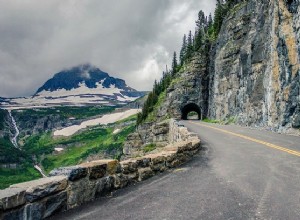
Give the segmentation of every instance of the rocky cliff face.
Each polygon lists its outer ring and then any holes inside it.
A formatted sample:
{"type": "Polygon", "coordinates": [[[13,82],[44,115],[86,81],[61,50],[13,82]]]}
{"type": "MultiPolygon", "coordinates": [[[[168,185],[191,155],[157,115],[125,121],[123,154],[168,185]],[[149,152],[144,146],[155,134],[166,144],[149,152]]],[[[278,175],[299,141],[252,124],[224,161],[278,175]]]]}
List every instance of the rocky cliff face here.
{"type": "Polygon", "coordinates": [[[231,119],[240,125],[267,127],[277,131],[299,132],[300,124],[300,81],[299,77],[300,69],[300,1],[270,0],[257,1],[253,0],[248,0],[237,5],[230,11],[224,21],[218,38],[211,47],[209,54],[196,54],[190,63],[184,66],[184,69],[168,89],[165,100],[158,112],[158,118],[161,119],[167,116],[178,118],[184,118],[186,112],[195,111],[199,113],[200,117],[207,117],[223,121],[231,119]]]}
{"type": "Polygon", "coordinates": [[[186,111],[192,110],[197,112],[199,109],[199,113],[203,116],[206,116],[208,112],[209,83],[208,62],[208,55],[199,53],[194,56],[192,61],[187,65],[185,65],[183,70],[178,74],[176,80],[172,82],[170,86],[167,90],[166,97],[157,114],[158,119],[161,120],[167,117],[181,118],[184,111],[187,106],[191,106],[186,111]]]}
{"type": "Polygon", "coordinates": [[[209,116],[221,120],[234,116],[239,124],[248,125],[266,126],[279,130],[284,130],[291,127],[300,128],[299,114],[300,116],[299,95],[299,26],[300,22],[299,17],[299,2],[294,1],[288,4],[283,0],[265,1],[251,1],[242,4],[238,10],[231,13],[224,22],[219,37],[215,46],[210,69],[210,89],[209,116]]]}

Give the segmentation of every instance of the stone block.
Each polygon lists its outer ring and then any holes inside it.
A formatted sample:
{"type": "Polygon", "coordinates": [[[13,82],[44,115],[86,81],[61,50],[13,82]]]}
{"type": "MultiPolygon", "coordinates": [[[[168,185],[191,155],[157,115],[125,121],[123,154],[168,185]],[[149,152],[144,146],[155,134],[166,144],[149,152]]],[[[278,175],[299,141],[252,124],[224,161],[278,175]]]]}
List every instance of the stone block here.
{"type": "Polygon", "coordinates": [[[156,156],[152,157],[151,164],[152,162],[152,165],[160,164],[165,162],[166,158],[164,157],[162,153],[160,154],[159,154],[156,156]]]}
{"type": "Polygon", "coordinates": [[[43,218],[46,218],[56,213],[64,211],[67,209],[67,193],[68,192],[65,191],[61,192],[52,196],[43,199],[42,203],[44,207],[43,208],[43,218]]]}
{"type": "Polygon", "coordinates": [[[97,191],[96,185],[97,181],[93,180],[94,181],[90,181],[89,178],[85,177],[87,178],[81,179],[79,180],[74,182],[70,182],[68,188],[67,187],[68,197],[68,209],[74,208],[75,207],[80,206],[80,205],[93,200],[95,199],[96,189],[97,191]]]}
{"type": "Polygon", "coordinates": [[[114,184],[115,180],[113,176],[106,176],[108,177],[104,177],[98,180],[97,179],[96,186],[96,196],[103,196],[110,192],[114,189],[114,184]]]}
{"type": "Polygon", "coordinates": [[[147,179],[150,178],[155,175],[155,174],[150,167],[146,167],[148,168],[140,168],[138,171],[139,176],[138,181],[142,181],[147,179]]]}
{"type": "Polygon", "coordinates": [[[131,183],[129,184],[136,182],[138,179],[138,172],[132,172],[134,173],[125,174],[123,175],[127,177],[128,183],[131,183]]]}
{"type": "Polygon", "coordinates": [[[132,173],[137,172],[137,167],[138,169],[137,162],[136,160],[128,160],[120,162],[122,169],[122,173],[127,175],[128,174],[132,173]]]}
{"type": "Polygon", "coordinates": [[[10,186],[11,189],[16,188],[26,190],[25,197],[27,201],[32,202],[61,191],[65,190],[68,184],[67,178],[64,176],[56,176],[54,177],[49,177],[22,183],[10,186]]]}
{"type": "Polygon", "coordinates": [[[68,177],[68,180],[73,181],[75,181],[83,178],[87,176],[88,172],[88,170],[86,167],[76,166],[71,166],[69,167],[62,167],[55,169],[50,172],[49,176],[59,176],[64,175],[68,177]]]}
{"type": "Polygon", "coordinates": [[[24,214],[23,216],[24,210],[24,206],[18,209],[14,209],[10,211],[2,212],[0,210],[0,219],[3,220],[21,220],[25,218],[23,218],[24,214]]]}
{"type": "Polygon", "coordinates": [[[114,181],[114,188],[116,189],[120,189],[126,187],[129,183],[128,177],[127,176],[120,173],[120,174],[113,175],[114,181]]]}
{"type": "Polygon", "coordinates": [[[18,209],[13,209],[9,211],[1,213],[0,215],[0,219],[5,220],[19,219],[34,220],[47,218],[55,213],[62,211],[65,211],[67,206],[67,193],[66,191],[62,191],[57,194],[47,197],[39,201],[33,203],[29,203],[23,206],[22,206],[18,209]]]}
{"type": "Polygon", "coordinates": [[[91,180],[93,180],[101,178],[105,176],[106,175],[107,167],[107,163],[91,162],[92,163],[81,164],[82,167],[84,167],[88,168],[89,178],[91,180]]]}
{"type": "Polygon", "coordinates": [[[165,161],[164,163],[160,163],[153,165],[152,163],[151,168],[154,172],[163,172],[167,169],[165,161]]]}
{"type": "Polygon", "coordinates": [[[121,173],[122,171],[121,165],[120,164],[118,160],[112,160],[108,162],[107,165],[107,173],[110,175],[112,175],[116,173],[121,173]]]}
{"type": "Polygon", "coordinates": [[[190,143],[185,143],[178,147],[178,151],[176,152],[181,153],[192,150],[193,147],[192,142],[188,142],[190,143]]]}
{"type": "Polygon", "coordinates": [[[174,152],[169,152],[171,153],[167,156],[166,157],[166,167],[171,168],[173,168],[178,166],[182,163],[178,160],[177,156],[178,156],[176,152],[177,151],[172,151],[174,152]]]}
{"type": "Polygon", "coordinates": [[[0,190],[0,210],[5,210],[14,208],[22,205],[25,204],[26,201],[25,196],[26,189],[20,188],[6,188],[8,189],[0,190]]]}
{"type": "Polygon", "coordinates": [[[142,168],[149,167],[151,162],[151,158],[147,157],[143,157],[141,158],[137,158],[136,162],[138,167],[142,168]]]}
{"type": "Polygon", "coordinates": [[[88,168],[89,174],[90,179],[98,179],[103,177],[106,175],[112,175],[119,172],[119,173],[121,172],[121,168],[120,164],[117,160],[113,160],[107,159],[109,160],[102,160],[94,161],[82,164],[80,164],[81,167],[85,167],[88,168]]]}

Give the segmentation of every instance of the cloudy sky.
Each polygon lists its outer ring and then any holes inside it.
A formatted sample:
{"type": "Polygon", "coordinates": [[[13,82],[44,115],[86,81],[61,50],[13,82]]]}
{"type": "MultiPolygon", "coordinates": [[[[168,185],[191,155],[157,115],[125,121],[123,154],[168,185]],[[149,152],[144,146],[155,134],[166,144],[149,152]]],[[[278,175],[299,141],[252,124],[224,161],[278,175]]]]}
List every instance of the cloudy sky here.
{"type": "Polygon", "coordinates": [[[0,0],[0,96],[5,97],[23,96],[32,94],[47,80],[60,70],[85,63],[91,63],[115,77],[125,79],[128,85],[140,90],[149,90],[152,86],[154,79],[159,79],[166,64],[170,63],[173,51],[180,49],[183,34],[194,29],[198,11],[201,9],[207,13],[213,11],[215,4],[215,0],[62,0],[0,0]]]}

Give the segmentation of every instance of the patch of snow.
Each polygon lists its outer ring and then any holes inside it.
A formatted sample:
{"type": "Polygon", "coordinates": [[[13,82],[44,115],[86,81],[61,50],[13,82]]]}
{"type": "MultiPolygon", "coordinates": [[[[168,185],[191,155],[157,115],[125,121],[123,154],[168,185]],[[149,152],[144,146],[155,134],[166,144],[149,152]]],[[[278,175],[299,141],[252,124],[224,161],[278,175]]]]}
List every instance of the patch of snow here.
{"type": "Polygon", "coordinates": [[[134,100],[138,99],[138,97],[134,97],[122,96],[124,97],[119,96],[118,95],[117,100],[122,102],[131,101],[136,101],[134,100]]]}
{"type": "Polygon", "coordinates": [[[102,85],[102,83],[96,83],[96,88],[90,88],[86,86],[85,82],[82,82],[78,84],[79,88],[74,88],[70,90],[62,89],[57,90],[53,91],[48,91],[44,90],[37,94],[37,96],[44,97],[58,97],[71,96],[75,96],[88,94],[92,94],[111,95],[118,94],[123,90],[121,90],[117,88],[113,85],[110,86],[110,88],[104,88],[102,85]]]}
{"type": "Polygon", "coordinates": [[[75,105],[82,106],[86,104],[108,104],[111,102],[104,100],[102,98],[98,96],[89,97],[87,98],[79,96],[73,96],[57,98],[51,99],[43,97],[36,97],[36,96],[29,99],[27,98],[20,98],[12,99],[12,104],[4,106],[1,107],[8,110],[21,109],[42,108],[59,106],[64,105],[72,104],[73,106],[75,105]]]}
{"type": "Polygon", "coordinates": [[[123,102],[120,104],[122,104],[136,100],[139,97],[129,97],[121,94],[122,90],[118,89],[115,85],[112,85],[108,88],[104,88],[102,84],[103,84],[104,80],[96,83],[96,88],[88,88],[84,82],[79,83],[79,88],[75,88],[70,90],[61,89],[54,91],[48,91],[44,90],[36,95],[31,97],[15,98],[9,99],[9,103],[3,102],[0,103],[2,108],[9,109],[21,109],[32,108],[51,107],[65,105],[70,105],[103,104],[109,104],[113,101],[123,102]]]}
{"type": "Polygon", "coordinates": [[[71,126],[58,130],[57,129],[54,133],[54,136],[67,136],[65,137],[71,136],[80,130],[86,128],[90,126],[105,125],[112,123],[114,123],[118,121],[129,117],[142,111],[140,110],[142,109],[132,109],[122,112],[109,114],[105,115],[100,118],[89,120],[83,122],[79,125],[75,125],[71,126]]]}
{"type": "Polygon", "coordinates": [[[116,134],[120,132],[122,130],[118,129],[115,129],[113,132],[113,134],[116,134]]]}

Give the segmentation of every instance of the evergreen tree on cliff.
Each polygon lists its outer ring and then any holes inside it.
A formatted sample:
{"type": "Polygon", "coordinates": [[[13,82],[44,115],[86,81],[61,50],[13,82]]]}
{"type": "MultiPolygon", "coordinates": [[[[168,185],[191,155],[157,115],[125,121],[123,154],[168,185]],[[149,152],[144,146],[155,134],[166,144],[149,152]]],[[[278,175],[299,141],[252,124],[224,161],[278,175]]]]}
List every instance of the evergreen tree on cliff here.
{"type": "Polygon", "coordinates": [[[172,66],[172,76],[175,76],[175,74],[177,71],[178,64],[177,61],[177,55],[175,51],[173,55],[172,66]]]}
{"type": "Polygon", "coordinates": [[[195,51],[199,50],[199,49],[202,45],[203,38],[205,33],[207,29],[207,24],[208,22],[206,17],[203,11],[201,10],[198,14],[198,20],[196,21],[196,25],[195,42],[195,51]]]}
{"type": "Polygon", "coordinates": [[[189,33],[187,41],[187,46],[185,59],[190,59],[192,57],[193,51],[193,40],[192,33],[190,30],[189,33]]]}
{"type": "Polygon", "coordinates": [[[184,34],[182,46],[180,52],[180,64],[183,65],[186,55],[187,46],[187,42],[186,35],[184,34]]]}

